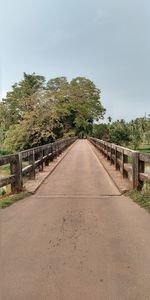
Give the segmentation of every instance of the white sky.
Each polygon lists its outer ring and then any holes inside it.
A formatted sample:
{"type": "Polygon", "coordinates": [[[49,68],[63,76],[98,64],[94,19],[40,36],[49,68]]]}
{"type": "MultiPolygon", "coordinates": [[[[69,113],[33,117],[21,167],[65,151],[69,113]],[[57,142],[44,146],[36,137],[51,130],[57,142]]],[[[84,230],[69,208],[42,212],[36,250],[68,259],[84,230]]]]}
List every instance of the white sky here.
{"type": "Polygon", "coordinates": [[[107,115],[111,115],[113,119],[124,118],[127,120],[150,113],[150,4],[149,0],[70,0],[0,0],[0,28],[1,44],[0,48],[1,78],[1,93],[4,97],[6,91],[10,90],[12,84],[22,79],[23,72],[30,73],[35,72],[46,77],[48,79],[64,75],[70,79],[79,76],[84,76],[92,80],[102,91],[102,97],[101,101],[107,110],[107,115]]]}

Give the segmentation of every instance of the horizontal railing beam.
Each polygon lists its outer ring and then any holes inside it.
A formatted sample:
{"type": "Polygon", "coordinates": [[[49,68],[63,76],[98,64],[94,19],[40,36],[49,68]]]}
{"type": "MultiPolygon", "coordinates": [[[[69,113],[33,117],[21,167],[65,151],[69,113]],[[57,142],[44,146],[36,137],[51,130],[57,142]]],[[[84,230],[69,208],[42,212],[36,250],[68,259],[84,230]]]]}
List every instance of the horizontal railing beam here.
{"type": "Polygon", "coordinates": [[[109,160],[110,160],[110,163],[115,165],[116,169],[119,169],[122,175],[126,177],[128,177],[128,172],[132,173],[132,184],[133,188],[138,188],[141,184],[142,182],[146,181],[150,181],[150,174],[146,173],[145,170],[145,163],[150,163],[150,154],[145,154],[120,146],[101,140],[95,138],[89,137],[88,136],[89,141],[100,150],[101,153],[109,160]]]}
{"type": "Polygon", "coordinates": [[[10,175],[5,177],[0,179],[0,188],[7,185],[12,184],[14,181],[15,183],[15,175],[10,175]]]}
{"type": "Polygon", "coordinates": [[[57,141],[56,142],[25,150],[15,154],[0,157],[0,166],[8,164],[10,165],[10,171],[11,175],[0,178],[0,187],[7,186],[5,185],[11,184],[11,189],[12,193],[17,193],[21,191],[23,187],[23,181],[22,177],[28,174],[30,175],[30,178],[34,179],[35,177],[35,171],[37,167],[40,171],[43,171],[44,164],[49,166],[49,162],[55,157],[56,157],[70,145],[77,139],[77,137],[73,137],[71,138],[65,139],[57,141]],[[28,165],[24,167],[21,165],[23,165],[23,161],[28,161],[28,165]]]}

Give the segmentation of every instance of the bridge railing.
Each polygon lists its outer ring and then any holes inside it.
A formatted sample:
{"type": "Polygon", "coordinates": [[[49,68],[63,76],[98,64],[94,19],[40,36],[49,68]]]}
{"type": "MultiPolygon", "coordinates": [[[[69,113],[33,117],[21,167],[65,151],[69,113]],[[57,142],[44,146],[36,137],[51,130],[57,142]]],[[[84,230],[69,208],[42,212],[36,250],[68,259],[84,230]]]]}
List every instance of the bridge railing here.
{"type": "Polygon", "coordinates": [[[56,141],[56,142],[33,148],[10,155],[2,156],[0,156],[0,166],[7,165],[9,166],[9,175],[4,177],[0,177],[0,187],[5,187],[3,186],[11,185],[11,191],[12,193],[16,193],[20,192],[23,188],[23,176],[28,175],[31,179],[35,179],[36,174],[37,170],[42,171],[44,167],[44,163],[47,167],[48,166],[50,162],[69,146],[78,138],[75,137],[71,137],[73,138],[64,139],[56,141]]]}
{"type": "Polygon", "coordinates": [[[150,181],[150,175],[146,169],[146,165],[150,164],[150,154],[145,154],[123,147],[110,143],[105,141],[90,137],[88,137],[88,140],[99,149],[102,154],[106,157],[106,159],[110,161],[110,163],[114,165],[116,169],[120,171],[123,176],[124,177],[128,177],[131,182],[132,180],[132,185],[133,189],[140,187],[142,183],[146,181],[150,181]]]}

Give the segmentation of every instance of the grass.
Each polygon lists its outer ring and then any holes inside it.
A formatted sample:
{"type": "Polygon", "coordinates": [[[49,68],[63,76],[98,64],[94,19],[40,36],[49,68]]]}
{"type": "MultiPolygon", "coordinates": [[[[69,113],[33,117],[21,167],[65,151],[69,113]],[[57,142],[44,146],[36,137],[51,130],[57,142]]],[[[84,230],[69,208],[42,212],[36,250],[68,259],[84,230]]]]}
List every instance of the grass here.
{"type": "MultiPolygon", "coordinates": [[[[0,166],[0,178],[1,176],[4,177],[9,176],[10,174],[10,164],[8,164],[0,166]]],[[[10,194],[11,190],[10,185],[7,185],[6,188],[6,193],[9,194],[10,194]]],[[[25,168],[28,164],[28,162],[24,161],[22,163],[23,168],[24,166],[25,168]]],[[[24,181],[25,183],[28,179],[27,175],[26,178],[24,175],[24,181]]]]}
{"type": "Polygon", "coordinates": [[[150,153],[150,148],[139,148],[138,151],[144,153],[150,153]]]}
{"type": "Polygon", "coordinates": [[[10,151],[7,150],[1,147],[0,150],[0,156],[6,155],[10,155],[11,154],[10,151]]]}
{"type": "Polygon", "coordinates": [[[7,164],[0,167],[0,175],[5,176],[11,175],[10,174],[10,166],[11,165],[7,164]]]}
{"type": "Polygon", "coordinates": [[[130,197],[131,199],[142,207],[145,208],[150,214],[150,190],[145,191],[143,190],[140,191],[134,190],[133,191],[127,192],[125,195],[130,197]]]}
{"type": "MultiPolygon", "coordinates": [[[[5,176],[11,175],[10,174],[10,164],[6,164],[1,166],[0,167],[0,175],[5,176]]],[[[28,164],[28,162],[24,161],[22,163],[23,168],[24,166],[25,168],[28,164]]]]}
{"type": "Polygon", "coordinates": [[[20,200],[21,200],[31,195],[29,192],[23,191],[25,192],[18,193],[20,194],[9,195],[5,196],[0,199],[0,208],[4,209],[5,208],[20,200]]]}

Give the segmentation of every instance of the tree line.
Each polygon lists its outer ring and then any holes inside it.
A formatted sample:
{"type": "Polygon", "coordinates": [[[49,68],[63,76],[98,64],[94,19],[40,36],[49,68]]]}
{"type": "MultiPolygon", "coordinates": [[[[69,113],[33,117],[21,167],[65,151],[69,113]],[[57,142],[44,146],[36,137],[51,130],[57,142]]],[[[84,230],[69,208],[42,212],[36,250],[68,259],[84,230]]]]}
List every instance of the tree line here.
{"type": "Polygon", "coordinates": [[[128,146],[133,149],[137,149],[141,146],[150,147],[150,117],[143,117],[127,122],[123,120],[112,121],[111,117],[108,118],[108,122],[104,122],[104,115],[106,111],[101,102],[101,92],[92,81],[84,77],[78,77],[73,79],[69,82],[66,77],[59,77],[50,79],[46,81],[45,77],[34,73],[30,74],[24,73],[21,80],[13,85],[11,91],[7,92],[6,96],[0,103],[0,137],[1,153],[18,151],[41,145],[52,142],[63,137],[76,136],[83,137],[88,135],[114,143],[119,145],[128,146]]]}
{"type": "Polygon", "coordinates": [[[108,123],[102,124],[94,124],[93,127],[93,136],[97,138],[105,140],[119,145],[128,147],[133,149],[136,150],[140,148],[147,148],[147,150],[150,150],[150,116],[146,117],[137,118],[128,122],[127,122],[123,119],[112,122],[112,120],[110,116],[108,119],[108,123]]]}
{"type": "Polygon", "coordinates": [[[69,82],[66,77],[60,77],[51,79],[46,81],[44,76],[41,76],[34,73],[32,74],[28,74],[24,73],[22,80],[12,86],[12,90],[8,92],[6,96],[0,103],[0,144],[6,149],[11,152],[22,150],[52,142],[57,139],[77,135],[82,138],[84,134],[92,134],[93,124],[95,120],[98,120],[103,117],[105,110],[100,100],[101,95],[101,91],[95,86],[93,82],[86,78],[80,77],[73,79],[69,82]]]}

